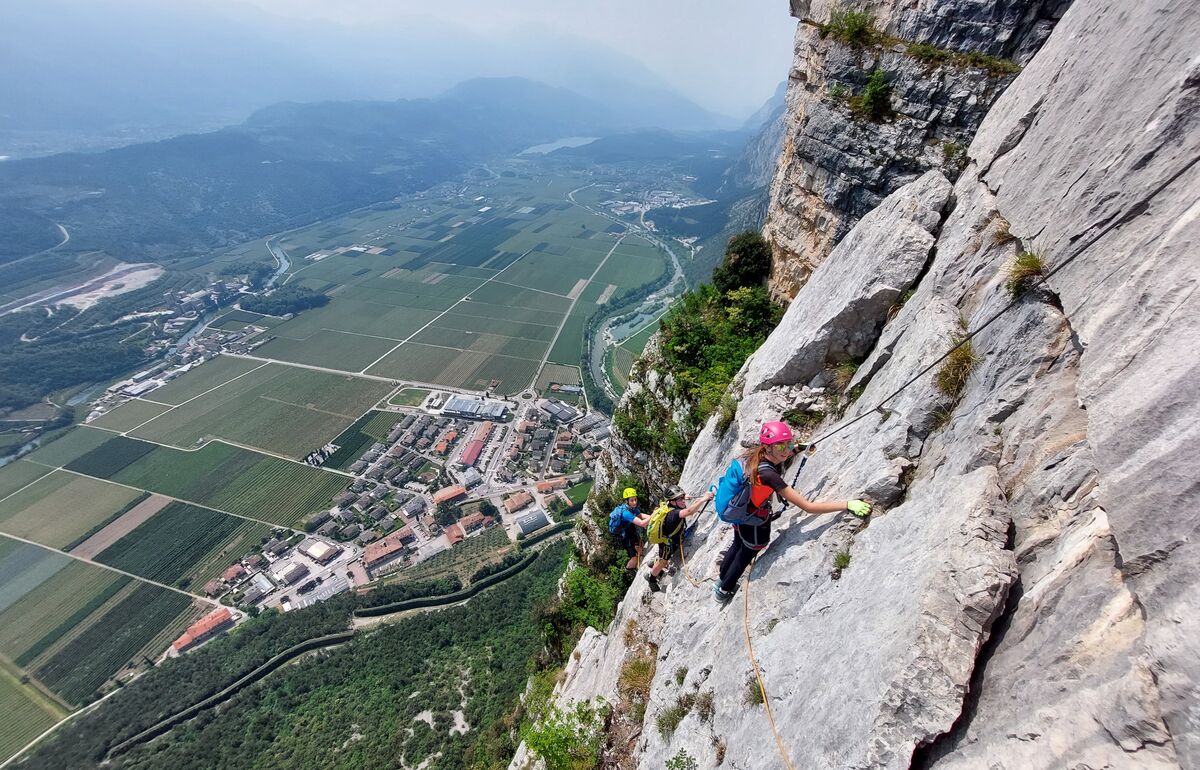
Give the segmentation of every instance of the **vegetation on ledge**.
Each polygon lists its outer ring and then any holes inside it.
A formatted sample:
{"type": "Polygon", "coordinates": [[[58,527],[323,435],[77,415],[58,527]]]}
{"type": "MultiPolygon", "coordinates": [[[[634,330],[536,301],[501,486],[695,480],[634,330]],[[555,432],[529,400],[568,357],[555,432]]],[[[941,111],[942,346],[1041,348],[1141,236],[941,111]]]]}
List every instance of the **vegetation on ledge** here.
{"type": "Polygon", "coordinates": [[[771,256],[769,245],[758,233],[748,230],[731,239],[721,265],[714,272],[712,282],[685,293],[660,323],[660,360],[650,363],[663,376],[659,382],[669,382],[669,400],[687,405],[689,411],[683,423],[675,424],[660,399],[644,390],[626,400],[613,417],[616,426],[628,443],[638,450],[662,453],[681,463],[696,435],[710,416],[719,410],[730,412],[725,390],[750,354],[755,351],[782,317],[782,309],[771,301],[763,285],[770,270],[771,256]]]}

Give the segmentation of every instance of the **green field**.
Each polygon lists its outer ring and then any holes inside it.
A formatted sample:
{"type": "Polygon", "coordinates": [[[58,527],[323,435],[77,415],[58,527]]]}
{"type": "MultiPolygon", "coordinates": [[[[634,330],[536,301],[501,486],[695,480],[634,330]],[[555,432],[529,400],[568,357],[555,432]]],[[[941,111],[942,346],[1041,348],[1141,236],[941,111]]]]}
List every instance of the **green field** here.
{"type": "Polygon", "coordinates": [[[0,666],[0,712],[4,717],[0,722],[0,761],[8,758],[61,719],[66,712],[29,685],[21,684],[19,678],[0,666]]]}
{"type": "Polygon", "coordinates": [[[593,481],[588,481],[573,486],[565,490],[565,494],[572,503],[578,505],[582,504],[590,493],[594,483],[593,481]]]}
{"type": "Polygon", "coordinates": [[[412,388],[404,388],[389,399],[389,403],[398,406],[408,406],[412,407],[419,406],[429,395],[431,391],[426,389],[412,388]]]}
{"type": "Polygon", "coordinates": [[[64,547],[103,523],[139,495],[134,490],[60,470],[56,470],[0,503],[0,532],[31,540],[53,547],[64,547]]]}
{"type": "Polygon", "coordinates": [[[245,553],[251,544],[255,544],[271,530],[268,526],[184,503],[173,502],[99,554],[95,561],[162,583],[189,586],[195,590],[245,553]]]}
{"type": "Polygon", "coordinates": [[[132,578],[71,559],[66,565],[25,593],[0,613],[0,654],[22,666],[29,665],[89,617],[131,582],[132,578]]]}
{"type": "Polygon", "coordinates": [[[263,366],[263,362],[226,355],[220,355],[193,369],[152,392],[146,397],[154,401],[174,405],[179,405],[211,389],[222,385],[233,379],[263,366]]]}
{"type": "MultiPolygon", "coordinates": [[[[112,437],[109,443],[71,463],[72,470],[160,494],[285,526],[291,526],[309,514],[328,506],[332,496],[346,487],[347,478],[299,463],[286,461],[223,443],[213,442],[196,451],[182,451],[122,437],[112,437]]],[[[78,428],[72,432],[105,433],[87,428],[78,428]]]]}
{"type": "Polygon", "coordinates": [[[119,432],[129,431],[157,417],[170,410],[170,406],[165,405],[135,398],[127,401],[88,424],[99,427],[119,432]]]}
{"type": "Polygon", "coordinates": [[[78,704],[87,699],[111,677],[131,665],[141,665],[140,654],[158,655],[170,641],[163,636],[178,628],[178,621],[194,613],[188,598],[98,566],[73,559],[39,547],[0,537],[0,708],[5,718],[0,720],[0,754],[16,749],[12,741],[24,742],[49,724],[18,697],[21,693],[55,721],[67,711],[46,693],[52,691],[67,703],[78,704]],[[14,694],[14,682],[20,689],[14,694]]]}
{"type": "Polygon", "coordinates": [[[112,438],[112,434],[105,431],[78,428],[67,432],[49,444],[28,455],[25,459],[44,465],[53,467],[64,466],[100,446],[112,438]]]}
{"type": "MultiPolygon", "coordinates": [[[[269,364],[196,397],[132,431],[133,436],[185,448],[213,438],[221,438],[299,459],[328,442],[367,409],[388,393],[392,386],[385,382],[275,364],[269,364]]],[[[128,403],[113,412],[118,414],[128,403]]]]}
{"type": "Polygon", "coordinates": [[[121,671],[162,629],[191,608],[191,601],[182,595],[148,584],[140,584],[114,604],[108,605],[102,615],[67,643],[36,669],[36,676],[69,703],[80,704],[93,698],[108,679],[121,671]]]}
{"type": "Polygon", "coordinates": [[[579,301],[550,357],[561,364],[580,364],[583,325],[595,309],[595,301],[611,283],[619,293],[657,278],[666,267],[665,256],[646,240],[631,235],[618,242],[621,227],[563,199],[563,188],[579,180],[506,179],[492,183],[485,207],[452,201],[427,211],[406,202],[386,209],[356,212],[288,234],[280,242],[294,256],[289,281],[328,292],[332,301],[271,329],[276,338],[256,351],[263,357],[414,382],[513,393],[529,385],[578,294],[579,301]],[[304,258],[319,252],[326,255],[315,261],[304,258]],[[383,249],[379,254],[364,253],[367,248],[383,249]]]}
{"type": "Polygon", "coordinates": [[[256,349],[254,354],[262,357],[353,372],[360,371],[395,347],[399,341],[385,338],[327,330],[321,330],[302,340],[279,337],[256,349]]]}
{"type": "Polygon", "coordinates": [[[23,460],[18,460],[0,467],[0,500],[12,494],[18,490],[50,472],[50,468],[23,460]]]}

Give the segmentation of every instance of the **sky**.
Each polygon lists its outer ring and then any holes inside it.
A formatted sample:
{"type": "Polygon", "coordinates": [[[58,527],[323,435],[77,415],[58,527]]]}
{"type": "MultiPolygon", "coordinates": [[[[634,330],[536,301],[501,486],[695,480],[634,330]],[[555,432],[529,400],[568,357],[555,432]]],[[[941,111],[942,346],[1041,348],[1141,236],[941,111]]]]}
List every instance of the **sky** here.
{"type": "Polygon", "coordinates": [[[401,23],[416,18],[461,27],[481,35],[502,35],[532,26],[594,40],[641,61],[683,95],[710,110],[733,117],[744,118],[764,103],[788,73],[796,21],[789,16],[787,0],[592,0],[586,3],[573,0],[419,0],[206,0],[212,6],[250,4],[277,16],[322,20],[349,26],[401,23]]]}

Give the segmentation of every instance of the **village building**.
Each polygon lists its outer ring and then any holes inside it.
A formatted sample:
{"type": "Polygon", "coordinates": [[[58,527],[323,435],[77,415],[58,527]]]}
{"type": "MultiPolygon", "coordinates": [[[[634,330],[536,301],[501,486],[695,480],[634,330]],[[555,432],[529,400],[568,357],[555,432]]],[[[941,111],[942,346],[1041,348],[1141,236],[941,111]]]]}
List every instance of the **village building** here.
{"type": "Polygon", "coordinates": [[[177,653],[182,652],[210,638],[220,631],[232,625],[235,618],[228,608],[221,607],[189,626],[185,632],[175,640],[172,646],[177,653]]]}
{"type": "Polygon", "coordinates": [[[341,548],[332,544],[318,540],[311,540],[303,545],[300,550],[319,564],[325,564],[334,558],[341,550],[341,548]]]}
{"type": "Polygon", "coordinates": [[[520,517],[515,521],[522,535],[528,535],[541,529],[550,523],[545,514],[540,510],[535,510],[520,517]]]}
{"type": "Polygon", "coordinates": [[[435,506],[443,502],[456,500],[466,496],[466,490],[464,486],[460,485],[454,485],[437,491],[433,495],[433,499],[435,506]]]}
{"type": "Polygon", "coordinates": [[[533,498],[528,492],[521,490],[504,500],[504,505],[506,509],[510,514],[522,509],[533,502],[533,498]]]}

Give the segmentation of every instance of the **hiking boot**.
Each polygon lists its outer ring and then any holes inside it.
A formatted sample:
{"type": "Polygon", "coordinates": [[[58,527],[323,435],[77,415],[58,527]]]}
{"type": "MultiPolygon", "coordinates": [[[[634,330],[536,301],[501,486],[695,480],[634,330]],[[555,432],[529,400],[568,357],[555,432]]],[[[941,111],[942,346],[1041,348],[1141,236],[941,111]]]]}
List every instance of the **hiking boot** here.
{"type": "Polygon", "coordinates": [[[720,584],[714,586],[713,596],[716,601],[723,606],[729,603],[732,599],[734,595],[733,592],[727,592],[721,589],[720,584]]]}
{"type": "Polygon", "coordinates": [[[657,577],[652,574],[646,574],[645,578],[649,584],[653,592],[660,592],[663,590],[658,581],[657,577]]]}

